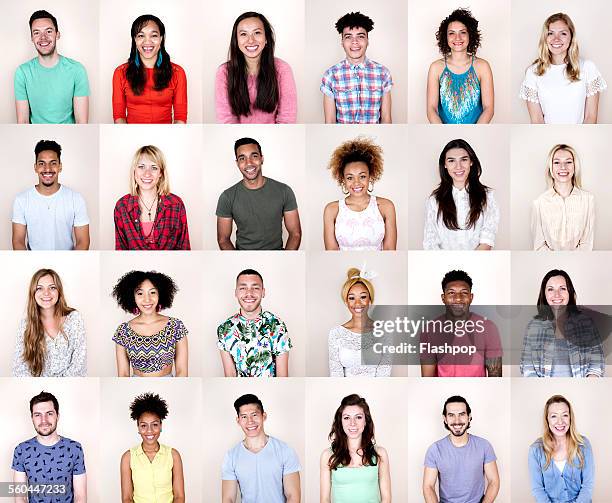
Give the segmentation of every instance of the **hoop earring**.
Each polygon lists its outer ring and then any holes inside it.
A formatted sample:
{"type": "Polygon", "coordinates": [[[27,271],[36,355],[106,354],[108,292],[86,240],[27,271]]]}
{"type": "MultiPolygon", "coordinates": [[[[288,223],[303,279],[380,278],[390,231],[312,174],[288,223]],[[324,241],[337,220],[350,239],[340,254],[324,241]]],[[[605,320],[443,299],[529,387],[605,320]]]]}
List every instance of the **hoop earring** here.
{"type": "Polygon", "coordinates": [[[139,315],[140,313],[140,311],[138,307],[137,307],[133,309],[132,312],[135,315],[139,315]]]}
{"type": "Polygon", "coordinates": [[[134,61],[134,63],[136,67],[140,67],[140,60],[139,55],[137,52],[134,61]]]}
{"type": "Polygon", "coordinates": [[[370,181],[369,183],[368,190],[367,188],[368,192],[368,193],[372,193],[373,191],[373,189],[374,185],[372,181],[370,181]]]}
{"type": "Polygon", "coordinates": [[[161,67],[162,61],[163,60],[161,50],[158,55],[158,59],[157,60],[156,65],[158,68],[161,67]]]}
{"type": "Polygon", "coordinates": [[[164,308],[159,304],[157,304],[156,308],[156,312],[158,312],[158,313],[164,308]]]}
{"type": "Polygon", "coordinates": [[[343,182],[341,185],[342,192],[344,195],[348,195],[350,193],[344,184],[343,182]]]}

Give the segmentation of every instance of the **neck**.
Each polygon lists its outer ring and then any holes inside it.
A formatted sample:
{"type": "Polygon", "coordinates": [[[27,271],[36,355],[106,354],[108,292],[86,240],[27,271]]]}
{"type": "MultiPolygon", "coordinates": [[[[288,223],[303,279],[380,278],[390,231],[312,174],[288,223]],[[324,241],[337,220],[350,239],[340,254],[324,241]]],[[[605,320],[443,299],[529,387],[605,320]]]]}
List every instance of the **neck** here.
{"type": "Polygon", "coordinates": [[[260,66],[260,62],[261,56],[260,56],[256,58],[245,58],[246,63],[247,71],[249,75],[258,75],[260,66]]]}
{"type": "Polygon", "coordinates": [[[46,195],[47,196],[55,194],[60,188],[61,185],[58,183],[56,183],[50,186],[46,186],[41,183],[40,183],[35,186],[35,187],[38,192],[42,195],[46,195]]]}
{"type": "Polygon", "coordinates": [[[555,436],[554,437],[555,448],[562,448],[566,447],[567,443],[567,435],[561,437],[555,436]]]}
{"type": "Polygon", "coordinates": [[[261,188],[265,184],[265,180],[264,176],[260,174],[258,177],[252,180],[247,179],[243,177],[243,181],[242,182],[244,186],[248,189],[252,190],[261,188]]]}
{"type": "Polygon", "coordinates": [[[351,325],[355,331],[362,332],[364,328],[372,328],[372,319],[368,317],[367,313],[363,313],[362,315],[352,314],[351,325]]]}
{"type": "Polygon", "coordinates": [[[53,307],[49,308],[39,309],[39,312],[41,320],[46,321],[50,320],[55,319],[55,307],[53,307]]]}
{"type": "Polygon", "coordinates": [[[451,442],[454,446],[459,447],[466,445],[468,442],[468,435],[467,430],[464,434],[458,437],[451,434],[449,435],[450,437],[451,442]]]}
{"type": "Polygon", "coordinates": [[[139,188],[138,193],[142,200],[148,203],[151,203],[158,197],[157,188],[152,188],[150,189],[140,189],[139,188]]]}
{"type": "Polygon", "coordinates": [[[551,54],[551,58],[552,64],[556,65],[560,65],[565,64],[565,60],[567,55],[567,52],[566,52],[562,54],[551,54]]]}
{"type": "Polygon", "coordinates": [[[464,183],[458,182],[453,182],[453,186],[457,189],[459,190],[463,190],[464,189],[466,185],[464,181],[464,183]]]}
{"type": "Polygon", "coordinates": [[[159,53],[154,56],[148,57],[150,58],[144,58],[140,53],[139,56],[140,60],[144,67],[150,69],[155,68],[158,58],[159,53]]]}
{"type": "Polygon", "coordinates": [[[162,314],[161,316],[158,312],[150,313],[143,313],[141,312],[135,319],[137,319],[141,322],[146,324],[149,323],[153,323],[157,321],[161,318],[162,314]]]}
{"type": "Polygon", "coordinates": [[[362,448],[362,436],[357,437],[359,438],[349,438],[347,444],[349,451],[356,452],[360,449],[362,448]]]}
{"type": "Polygon", "coordinates": [[[350,64],[355,65],[361,64],[365,61],[366,57],[365,55],[360,58],[355,59],[348,56],[347,55],[347,60],[350,64]]]}
{"type": "Polygon", "coordinates": [[[37,435],[36,438],[39,443],[46,446],[51,446],[55,444],[60,440],[60,436],[56,433],[58,432],[53,432],[53,433],[47,436],[45,436],[37,435]]]}
{"type": "Polygon", "coordinates": [[[55,51],[51,54],[47,55],[43,55],[39,54],[38,57],[39,64],[44,67],[49,68],[50,68],[56,65],[59,61],[59,55],[57,51],[55,51]]]}
{"type": "Polygon", "coordinates": [[[154,445],[145,445],[144,442],[140,444],[142,448],[145,453],[150,453],[159,451],[160,447],[160,445],[158,441],[157,442],[156,440],[154,445]]]}
{"type": "Polygon", "coordinates": [[[248,320],[253,320],[257,318],[262,312],[263,311],[261,307],[262,306],[260,306],[257,311],[246,313],[243,312],[242,308],[240,308],[240,315],[247,319],[248,320]]]}
{"type": "Polygon", "coordinates": [[[451,310],[447,308],[445,316],[446,316],[446,319],[454,322],[457,321],[467,321],[470,317],[471,313],[469,310],[465,313],[461,315],[454,315],[451,310]]]}
{"type": "Polygon", "coordinates": [[[471,61],[471,57],[466,50],[458,51],[453,51],[451,48],[451,52],[447,60],[457,65],[464,65],[471,61]]]}
{"type": "Polygon", "coordinates": [[[555,191],[561,196],[564,198],[568,196],[569,196],[572,191],[574,186],[572,182],[559,182],[555,181],[554,186],[555,191]]]}
{"type": "Polygon", "coordinates": [[[243,441],[246,448],[250,450],[260,450],[266,445],[268,441],[268,437],[263,430],[257,436],[253,437],[246,437],[243,441]]]}
{"type": "Polygon", "coordinates": [[[366,191],[367,192],[358,195],[352,194],[352,193],[347,196],[345,200],[352,202],[367,201],[369,202],[371,195],[366,191]]]}

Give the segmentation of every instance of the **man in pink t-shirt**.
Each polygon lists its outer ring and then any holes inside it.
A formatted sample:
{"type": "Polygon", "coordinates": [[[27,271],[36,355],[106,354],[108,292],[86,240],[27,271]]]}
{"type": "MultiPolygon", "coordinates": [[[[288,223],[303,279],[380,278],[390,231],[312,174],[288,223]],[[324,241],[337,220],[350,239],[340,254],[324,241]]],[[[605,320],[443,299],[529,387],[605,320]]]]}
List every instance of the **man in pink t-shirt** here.
{"type": "Polygon", "coordinates": [[[503,352],[498,329],[492,321],[470,311],[470,306],[474,297],[472,290],[472,280],[466,272],[459,270],[447,272],[443,279],[441,299],[446,308],[445,314],[437,318],[425,329],[421,331],[419,348],[421,361],[421,376],[426,377],[502,377],[502,356],[503,352]]]}

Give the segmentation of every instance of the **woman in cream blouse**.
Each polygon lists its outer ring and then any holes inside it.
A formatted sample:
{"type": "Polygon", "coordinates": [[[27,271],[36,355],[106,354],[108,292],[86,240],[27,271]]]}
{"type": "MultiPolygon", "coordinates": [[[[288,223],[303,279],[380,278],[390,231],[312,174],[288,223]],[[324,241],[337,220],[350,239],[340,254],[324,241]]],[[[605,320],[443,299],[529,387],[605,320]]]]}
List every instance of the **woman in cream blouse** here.
{"type": "Polygon", "coordinates": [[[536,199],[533,204],[531,223],[534,250],[566,251],[579,250],[593,250],[594,216],[594,196],[581,188],[581,173],[579,160],[576,151],[571,147],[564,144],[557,144],[551,150],[548,157],[546,174],[547,182],[550,188],[536,199]]]}

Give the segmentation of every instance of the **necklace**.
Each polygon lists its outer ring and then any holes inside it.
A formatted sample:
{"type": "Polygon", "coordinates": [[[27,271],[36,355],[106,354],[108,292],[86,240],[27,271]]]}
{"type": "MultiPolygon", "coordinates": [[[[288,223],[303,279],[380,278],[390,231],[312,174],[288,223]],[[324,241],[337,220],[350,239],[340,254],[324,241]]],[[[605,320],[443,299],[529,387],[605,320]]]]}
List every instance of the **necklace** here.
{"type": "Polygon", "coordinates": [[[147,205],[143,199],[139,195],[139,199],[145,207],[148,213],[148,218],[150,222],[151,220],[151,213],[153,209],[157,202],[157,195],[155,198],[152,203],[150,207],[148,206],[147,205]]]}

